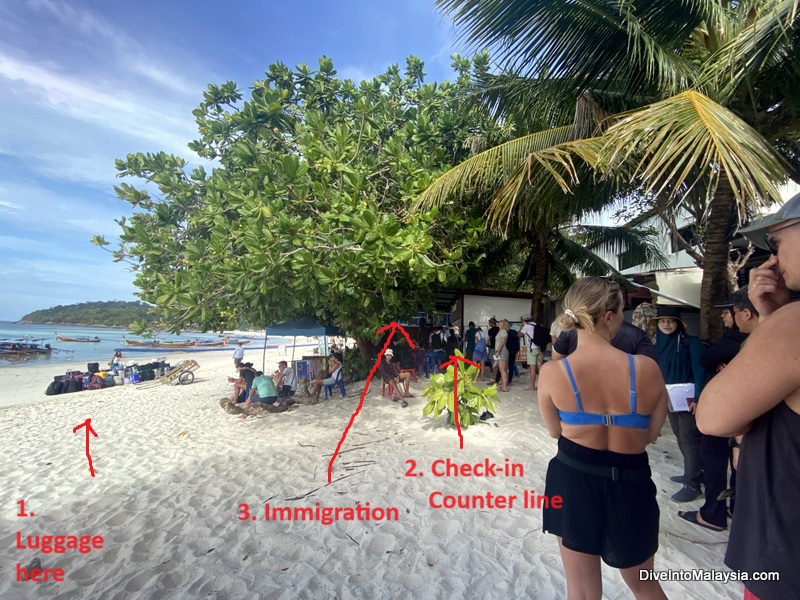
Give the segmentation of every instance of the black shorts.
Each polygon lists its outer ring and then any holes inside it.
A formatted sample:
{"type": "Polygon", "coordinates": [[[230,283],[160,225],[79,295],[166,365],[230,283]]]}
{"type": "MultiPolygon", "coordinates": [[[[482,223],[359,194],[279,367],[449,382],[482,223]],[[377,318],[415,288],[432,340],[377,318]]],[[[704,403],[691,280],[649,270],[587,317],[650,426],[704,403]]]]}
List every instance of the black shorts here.
{"type": "Polygon", "coordinates": [[[588,473],[566,464],[557,458],[551,459],[547,472],[545,494],[550,498],[556,495],[562,496],[562,509],[543,508],[543,530],[561,537],[563,546],[574,551],[600,556],[605,563],[614,568],[629,568],[642,564],[658,550],[659,509],[656,499],[656,488],[649,475],[650,471],[646,453],[631,455],[588,448],[562,437],[559,441],[559,452],[573,461],[581,462],[589,470],[600,468],[617,468],[620,472],[641,475],[642,480],[625,480],[615,481],[610,477],[588,473]]]}

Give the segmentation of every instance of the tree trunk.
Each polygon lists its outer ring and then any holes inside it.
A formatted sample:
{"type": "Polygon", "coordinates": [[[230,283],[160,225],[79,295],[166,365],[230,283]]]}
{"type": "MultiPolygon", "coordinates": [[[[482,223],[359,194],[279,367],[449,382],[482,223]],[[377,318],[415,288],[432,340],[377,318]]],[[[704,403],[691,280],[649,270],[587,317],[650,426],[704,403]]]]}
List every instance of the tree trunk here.
{"type": "Polygon", "coordinates": [[[535,274],[530,313],[532,318],[536,323],[541,324],[540,317],[543,317],[542,302],[548,274],[547,252],[545,244],[536,234],[529,234],[528,239],[531,246],[534,259],[534,274],[535,274]]]}
{"type": "Polygon", "coordinates": [[[723,334],[723,325],[717,310],[713,308],[713,304],[724,303],[729,297],[731,292],[729,267],[731,246],[731,241],[738,218],[737,203],[725,173],[722,172],[716,192],[709,205],[709,213],[706,225],[703,272],[701,288],[701,313],[700,336],[704,341],[715,341],[723,334]]]}

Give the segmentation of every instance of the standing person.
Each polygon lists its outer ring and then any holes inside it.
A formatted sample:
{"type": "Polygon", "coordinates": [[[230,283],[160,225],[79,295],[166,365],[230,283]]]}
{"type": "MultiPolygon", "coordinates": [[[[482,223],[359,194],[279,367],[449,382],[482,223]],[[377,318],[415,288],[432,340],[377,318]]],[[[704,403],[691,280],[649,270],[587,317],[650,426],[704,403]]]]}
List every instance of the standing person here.
{"type": "Polygon", "coordinates": [[[491,361],[492,369],[492,376],[496,375],[497,371],[497,362],[494,358],[496,342],[496,336],[500,329],[497,323],[497,320],[493,317],[488,320],[487,339],[488,357],[491,361]]]}
{"type": "Polygon", "coordinates": [[[527,390],[532,391],[536,390],[536,379],[538,372],[541,354],[541,350],[534,340],[537,326],[530,315],[524,317],[524,324],[520,332],[522,338],[521,343],[524,343],[527,350],[527,364],[530,376],[530,384],[527,390]]]}
{"type": "Polygon", "coordinates": [[[480,373],[478,381],[484,382],[483,373],[488,352],[487,347],[487,343],[488,337],[481,327],[477,327],[475,335],[475,346],[472,360],[479,365],[480,373]]]}
{"type": "Polygon", "coordinates": [[[509,320],[503,319],[500,323],[498,331],[495,338],[494,355],[496,358],[501,383],[499,390],[503,392],[508,392],[508,371],[509,351],[506,345],[508,338],[509,320]]]}
{"type": "Polygon", "coordinates": [[[450,328],[448,332],[445,349],[445,354],[447,359],[452,356],[455,356],[455,352],[459,345],[459,339],[456,333],[456,328],[450,328]]]}
{"type": "Polygon", "coordinates": [[[243,344],[239,342],[233,353],[233,357],[234,367],[238,367],[239,364],[243,362],[244,355],[244,351],[243,344]]]}
{"type": "MultiPolygon", "coordinates": [[[[519,335],[517,331],[509,325],[509,328],[507,332],[506,347],[508,351],[507,376],[508,385],[511,384],[515,375],[519,378],[519,372],[516,366],[516,358],[520,348],[520,344],[519,335]]],[[[495,379],[496,384],[499,380],[499,372],[495,379]]]]}
{"type": "Polygon", "coordinates": [[[468,328],[465,332],[465,336],[464,339],[466,344],[465,347],[465,357],[469,360],[473,360],[473,356],[476,342],[475,335],[477,331],[474,322],[470,321],[468,324],[468,328]]]}
{"type": "Polygon", "coordinates": [[[694,384],[694,396],[689,398],[689,411],[670,411],[668,417],[684,460],[684,474],[671,477],[672,481],[683,484],[682,488],[670,497],[674,502],[687,502],[695,499],[702,495],[701,485],[702,471],[700,452],[701,436],[696,424],[694,413],[697,399],[701,393],[706,380],[705,370],[699,362],[706,349],[698,338],[687,334],[685,324],[681,319],[680,308],[676,306],[658,306],[657,315],[649,323],[657,325],[656,350],[662,374],[667,385],[689,383],[694,384]]]}
{"type": "Polygon", "coordinates": [[[776,214],[740,231],[754,244],[771,252],[769,260],[749,272],[749,299],[759,313],[759,323],[737,356],[709,384],[703,392],[697,415],[698,425],[704,433],[720,436],[744,435],[737,473],[735,518],[732,522],[725,562],[732,569],[746,572],[777,571],[780,577],[778,581],[747,580],[745,597],[769,600],[800,597],[800,570],[796,567],[800,552],[800,409],[800,303],[790,301],[790,291],[800,291],[800,198],[799,194],[791,198],[776,214]]]}
{"type": "Polygon", "coordinates": [[[640,569],[652,570],[658,545],[659,510],[646,451],[647,444],[655,441],[665,420],[667,405],[666,389],[657,364],[648,358],[626,354],[612,347],[610,343],[623,321],[623,298],[618,282],[587,276],[572,285],[564,299],[565,312],[558,321],[563,329],[577,329],[579,343],[576,351],[566,359],[545,363],[541,369],[538,398],[542,418],[551,437],[558,438],[558,455],[548,465],[545,496],[551,499],[559,495],[563,500],[561,508],[549,507],[543,510],[543,530],[557,536],[567,582],[567,597],[572,598],[600,598],[602,594],[602,577],[600,560],[619,570],[625,582],[637,598],[666,598],[657,581],[641,581],[640,569]]]}
{"type": "MultiPolygon", "coordinates": [[[[705,486],[704,495],[705,501],[698,511],[679,511],[678,516],[692,523],[714,531],[722,531],[727,529],[727,508],[725,498],[720,499],[720,494],[726,490],[727,474],[730,452],[729,437],[714,436],[701,433],[701,462],[705,486]]],[[[729,363],[738,353],[748,334],[738,328],[732,315],[732,311],[744,309],[748,311],[753,307],[747,298],[747,289],[743,288],[733,294],[730,303],[716,306],[723,309],[722,320],[725,327],[723,336],[701,357],[700,362],[706,371],[709,381],[729,363]]]]}

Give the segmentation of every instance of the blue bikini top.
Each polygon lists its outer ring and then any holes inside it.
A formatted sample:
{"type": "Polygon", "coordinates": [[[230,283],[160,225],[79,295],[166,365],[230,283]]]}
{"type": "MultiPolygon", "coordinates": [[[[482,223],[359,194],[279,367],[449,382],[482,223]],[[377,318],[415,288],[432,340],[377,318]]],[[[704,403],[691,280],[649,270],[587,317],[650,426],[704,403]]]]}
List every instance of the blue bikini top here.
{"type": "Polygon", "coordinates": [[[572,386],[578,410],[577,412],[558,410],[562,422],[571,425],[594,425],[617,426],[641,429],[648,429],[650,421],[650,415],[636,414],[635,374],[633,356],[629,354],[630,374],[630,399],[631,413],[615,415],[609,414],[600,414],[584,412],[580,395],[569,362],[567,358],[562,359],[572,386]]]}

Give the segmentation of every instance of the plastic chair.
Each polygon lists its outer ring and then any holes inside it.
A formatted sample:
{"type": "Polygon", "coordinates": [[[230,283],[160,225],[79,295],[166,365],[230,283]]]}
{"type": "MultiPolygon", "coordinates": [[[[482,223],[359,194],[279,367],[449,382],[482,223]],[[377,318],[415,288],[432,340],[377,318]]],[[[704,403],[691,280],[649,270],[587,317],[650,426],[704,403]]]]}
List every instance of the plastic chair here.
{"type": "MultiPolygon", "coordinates": [[[[411,353],[415,363],[416,371],[417,375],[422,376],[428,376],[428,371],[426,363],[426,354],[424,350],[419,349],[415,349],[411,353]]],[[[417,380],[416,375],[415,377],[415,383],[417,380]]]]}
{"type": "Polygon", "coordinates": [[[395,394],[403,401],[403,395],[399,389],[395,389],[394,385],[390,382],[386,381],[382,379],[382,397],[386,397],[386,389],[388,386],[389,392],[389,399],[393,398],[395,394]]]}
{"type": "Polygon", "coordinates": [[[434,373],[434,374],[439,372],[439,366],[443,357],[443,353],[439,352],[428,352],[426,355],[426,376],[430,376],[430,373],[434,373]]]}
{"type": "Polygon", "coordinates": [[[417,377],[416,368],[404,368],[400,370],[401,374],[405,372],[407,372],[411,374],[415,383],[417,382],[417,377]]]}
{"type": "Polygon", "coordinates": [[[343,369],[339,368],[336,373],[334,382],[330,385],[325,385],[325,396],[326,400],[330,395],[332,397],[333,393],[333,389],[338,386],[341,392],[343,398],[346,397],[346,392],[344,384],[342,377],[342,370],[343,369]]]}

